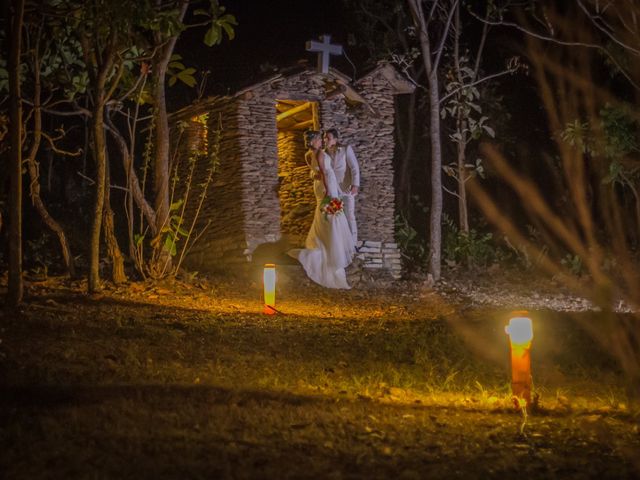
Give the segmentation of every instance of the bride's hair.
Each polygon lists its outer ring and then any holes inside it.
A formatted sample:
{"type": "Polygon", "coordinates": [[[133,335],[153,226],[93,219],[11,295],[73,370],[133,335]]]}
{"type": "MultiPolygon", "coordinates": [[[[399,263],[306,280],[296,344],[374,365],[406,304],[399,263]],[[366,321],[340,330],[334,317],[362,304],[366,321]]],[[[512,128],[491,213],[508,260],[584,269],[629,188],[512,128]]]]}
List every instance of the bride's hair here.
{"type": "Polygon", "coordinates": [[[317,130],[308,130],[304,132],[305,144],[308,149],[309,148],[311,144],[312,141],[316,138],[321,136],[321,132],[317,130]]]}

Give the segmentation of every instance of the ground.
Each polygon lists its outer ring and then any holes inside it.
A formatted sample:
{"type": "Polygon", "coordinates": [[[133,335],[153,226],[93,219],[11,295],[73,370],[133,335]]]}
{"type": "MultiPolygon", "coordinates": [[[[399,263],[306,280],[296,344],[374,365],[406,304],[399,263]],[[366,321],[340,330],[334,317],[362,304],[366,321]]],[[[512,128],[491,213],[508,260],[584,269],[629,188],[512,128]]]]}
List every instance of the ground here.
{"type": "Polygon", "coordinates": [[[315,286],[294,271],[280,271],[276,305],[280,313],[272,316],[262,314],[259,274],[153,283],[134,282],[119,286],[107,285],[100,295],[86,296],[84,283],[49,278],[31,282],[24,306],[17,312],[2,309],[0,341],[0,469],[6,478],[278,478],[382,479],[387,478],[640,478],[638,411],[626,401],[622,376],[602,345],[583,329],[599,321],[589,304],[547,281],[517,280],[517,274],[455,275],[429,289],[422,280],[400,281],[380,287],[363,280],[352,291],[331,291],[315,286]],[[512,309],[529,308],[535,327],[532,363],[538,406],[517,411],[510,396],[509,349],[504,327],[512,309]]]}

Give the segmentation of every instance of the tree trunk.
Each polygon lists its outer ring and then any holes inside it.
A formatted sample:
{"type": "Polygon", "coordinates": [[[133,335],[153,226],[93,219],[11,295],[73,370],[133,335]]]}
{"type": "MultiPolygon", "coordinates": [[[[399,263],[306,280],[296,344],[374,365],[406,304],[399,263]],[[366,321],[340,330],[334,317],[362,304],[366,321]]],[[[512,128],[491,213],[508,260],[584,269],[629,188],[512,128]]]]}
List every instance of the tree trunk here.
{"type": "Polygon", "coordinates": [[[440,131],[440,112],[437,71],[433,71],[428,75],[429,81],[430,116],[431,167],[431,189],[430,230],[429,265],[429,274],[431,274],[434,281],[439,281],[441,274],[441,247],[442,229],[441,225],[442,219],[443,198],[442,185],[442,157],[440,131]]]}
{"type": "Polygon", "coordinates": [[[105,194],[106,160],[104,126],[104,101],[103,97],[104,93],[100,94],[100,90],[96,89],[96,94],[101,96],[96,99],[96,104],[91,121],[94,140],[94,151],[96,171],[95,186],[94,216],[91,230],[90,257],[90,267],[88,281],[88,289],[89,293],[94,293],[100,290],[100,275],[99,270],[101,229],[103,218],[104,200],[105,194]]]}
{"type": "Polygon", "coordinates": [[[110,181],[109,166],[106,162],[105,186],[104,195],[104,212],[103,216],[104,228],[104,238],[108,254],[112,262],[112,281],[116,284],[126,283],[127,279],[124,268],[124,260],[115,235],[114,213],[110,205],[110,181]]]}
{"type": "Polygon", "coordinates": [[[10,164],[10,176],[11,180],[10,201],[9,254],[8,301],[11,306],[16,306],[20,304],[23,298],[22,261],[22,121],[20,69],[21,44],[24,9],[24,0],[18,0],[6,3],[6,21],[11,45],[9,55],[9,99],[10,121],[10,143],[11,147],[10,164]],[[11,2],[15,6],[11,12],[11,2]]]}
{"type": "Polygon", "coordinates": [[[33,114],[34,122],[33,141],[27,161],[28,170],[30,178],[30,195],[32,203],[35,207],[46,226],[55,233],[58,238],[67,273],[71,278],[75,277],[75,270],[73,258],[65,233],[62,227],[49,213],[40,195],[40,183],[38,163],[36,157],[40,147],[42,135],[41,87],[40,80],[40,62],[38,45],[36,45],[33,64],[34,74],[34,105],[33,114]]]}
{"type": "Polygon", "coordinates": [[[469,234],[468,205],[466,191],[467,172],[465,167],[466,163],[466,135],[463,131],[465,126],[465,122],[460,113],[458,113],[458,132],[461,134],[462,138],[457,140],[456,144],[457,152],[457,171],[458,193],[459,230],[461,232],[465,234],[469,234]]]}
{"type": "MultiPolygon", "coordinates": [[[[461,136],[456,140],[457,160],[457,167],[458,211],[458,221],[459,231],[465,234],[469,234],[469,227],[467,209],[466,184],[466,171],[465,167],[466,161],[466,148],[467,140],[465,131],[466,121],[463,114],[464,108],[458,108],[456,118],[457,133],[461,136]]],[[[460,42],[459,42],[461,30],[460,15],[460,9],[458,4],[455,13],[455,20],[454,45],[453,54],[458,81],[462,86],[463,80],[460,65],[460,42]]],[[[462,94],[457,94],[458,99],[462,94]]]]}
{"type": "Polygon", "coordinates": [[[40,196],[39,191],[39,181],[37,168],[35,162],[28,161],[28,165],[31,182],[31,196],[32,202],[44,222],[57,236],[60,246],[68,276],[71,278],[75,278],[75,267],[73,258],[70,247],[63,228],[49,213],[40,196]]]}
{"type": "MultiPolygon", "coordinates": [[[[429,222],[430,228],[429,236],[430,240],[428,271],[433,281],[439,281],[441,273],[441,247],[442,231],[441,227],[443,202],[442,181],[442,157],[440,119],[440,112],[438,72],[438,64],[443,52],[445,39],[447,38],[452,19],[458,2],[453,2],[443,27],[439,43],[434,50],[431,46],[421,0],[408,0],[410,10],[419,35],[419,42],[428,82],[430,114],[430,123],[429,127],[431,148],[431,205],[429,222]],[[432,55],[436,56],[432,61],[432,55]]],[[[435,12],[436,3],[432,8],[435,12]]]]}
{"type": "Polygon", "coordinates": [[[140,182],[135,172],[132,154],[124,138],[108,116],[104,120],[112,137],[119,149],[127,179],[128,192],[125,204],[127,220],[129,255],[139,273],[145,278],[147,269],[138,251],[134,235],[134,201],[148,223],[152,238],[156,236],[155,212],[151,206],[144,197],[140,182]]]}
{"type": "MultiPolygon", "coordinates": [[[[468,203],[466,189],[466,183],[469,177],[466,167],[466,147],[469,140],[465,131],[468,124],[467,119],[463,117],[462,109],[458,109],[457,118],[457,132],[462,136],[456,141],[457,155],[457,167],[459,226],[459,231],[465,234],[469,234],[468,203]]],[[[458,4],[455,14],[454,59],[458,80],[462,86],[463,82],[463,77],[460,70],[460,57],[459,52],[460,44],[459,39],[462,31],[460,19],[460,4],[458,4]]],[[[477,52],[471,81],[475,81],[478,77],[481,60],[488,33],[489,24],[484,21],[482,33],[477,52]]],[[[487,17],[490,13],[487,10],[487,17]]]]}
{"type": "MultiPolygon", "coordinates": [[[[169,218],[169,132],[165,93],[165,79],[167,63],[161,59],[155,63],[153,68],[154,84],[154,98],[155,106],[154,119],[156,135],[154,167],[154,185],[156,221],[155,228],[157,237],[162,235],[162,229],[168,225],[169,218]]],[[[161,276],[165,266],[170,266],[170,255],[164,248],[164,243],[161,238],[156,238],[154,242],[154,264],[149,266],[154,276],[161,276]]]]}
{"type": "Polygon", "coordinates": [[[97,42],[91,46],[92,37],[85,35],[80,36],[86,66],[94,65],[96,69],[89,72],[92,86],[93,101],[92,116],[90,121],[93,139],[93,153],[96,171],[95,176],[95,191],[94,214],[90,238],[89,270],[88,281],[88,293],[95,293],[101,289],[99,268],[101,229],[103,221],[104,202],[105,198],[106,170],[105,106],[109,96],[114,90],[123,71],[119,68],[115,78],[110,78],[114,73],[116,55],[117,33],[113,28],[104,46],[97,42]],[[108,91],[107,86],[108,81],[114,82],[108,91]],[[96,66],[92,58],[96,58],[100,61],[96,66]],[[100,55],[94,56],[95,52],[100,55]]]}
{"type": "Polygon", "coordinates": [[[105,123],[112,138],[116,143],[122,157],[123,166],[127,176],[127,183],[129,191],[127,198],[127,206],[129,221],[130,253],[131,257],[134,258],[133,245],[133,205],[132,203],[135,199],[135,204],[139,208],[147,222],[152,236],[156,236],[156,213],[145,198],[142,190],[140,181],[136,173],[134,168],[132,155],[123,136],[108,116],[105,119],[105,123]]]}
{"type": "MultiPolygon", "coordinates": [[[[155,39],[155,44],[163,46],[154,60],[152,71],[153,79],[153,94],[155,110],[153,119],[155,127],[156,137],[154,167],[154,191],[155,197],[154,206],[156,213],[156,237],[153,242],[154,248],[153,260],[150,269],[153,275],[160,276],[171,269],[171,256],[164,248],[164,243],[160,237],[163,228],[168,225],[170,204],[169,203],[170,150],[169,133],[165,91],[165,80],[167,69],[177,41],[178,35],[166,39],[158,32],[155,39]]],[[[180,11],[178,19],[182,22],[190,0],[182,0],[179,7],[180,11]]]]}

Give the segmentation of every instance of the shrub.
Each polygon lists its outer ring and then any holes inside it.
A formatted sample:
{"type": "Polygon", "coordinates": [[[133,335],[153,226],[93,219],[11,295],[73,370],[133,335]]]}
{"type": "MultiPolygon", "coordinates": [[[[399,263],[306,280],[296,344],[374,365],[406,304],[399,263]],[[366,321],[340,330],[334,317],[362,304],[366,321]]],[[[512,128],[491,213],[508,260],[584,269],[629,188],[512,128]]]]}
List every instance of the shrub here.
{"type": "Polygon", "coordinates": [[[405,268],[409,271],[421,268],[425,266],[428,253],[425,240],[418,235],[417,231],[413,227],[404,213],[398,213],[395,217],[395,237],[405,264],[405,268]]]}
{"type": "Polygon", "coordinates": [[[492,242],[493,237],[492,233],[480,233],[474,229],[470,229],[469,233],[461,232],[455,224],[452,219],[445,215],[444,217],[445,231],[443,245],[443,255],[445,262],[451,265],[465,264],[468,267],[475,267],[486,266],[494,262],[498,257],[496,249],[492,242]]]}

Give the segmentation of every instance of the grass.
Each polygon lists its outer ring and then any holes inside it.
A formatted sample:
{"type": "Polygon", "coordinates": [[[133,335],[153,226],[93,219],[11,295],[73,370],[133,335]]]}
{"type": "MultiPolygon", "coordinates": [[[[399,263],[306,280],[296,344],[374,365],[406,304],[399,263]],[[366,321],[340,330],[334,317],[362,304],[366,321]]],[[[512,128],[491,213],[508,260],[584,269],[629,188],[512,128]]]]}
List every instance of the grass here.
{"type": "Polygon", "coordinates": [[[465,310],[407,285],[386,291],[329,292],[300,281],[282,285],[277,305],[286,315],[262,316],[258,283],[243,279],[224,279],[196,286],[177,283],[165,285],[137,284],[111,288],[93,299],[81,294],[80,285],[54,281],[31,286],[31,296],[19,314],[3,311],[0,350],[0,421],[0,468],[8,478],[492,478],[521,475],[537,478],[628,478],[640,475],[635,453],[640,445],[637,417],[624,399],[624,383],[605,352],[580,329],[573,315],[538,312],[532,362],[541,408],[526,418],[512,408],[509,392],[508,347],[503,328],[507,311],[479,309],[465,310]]]}

